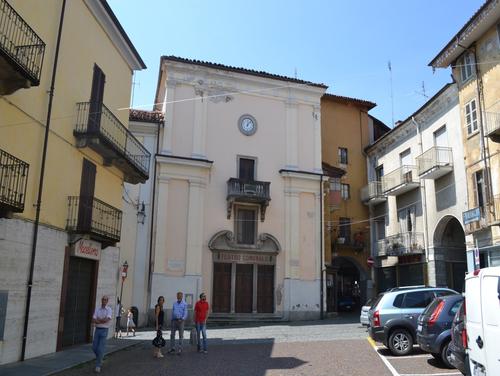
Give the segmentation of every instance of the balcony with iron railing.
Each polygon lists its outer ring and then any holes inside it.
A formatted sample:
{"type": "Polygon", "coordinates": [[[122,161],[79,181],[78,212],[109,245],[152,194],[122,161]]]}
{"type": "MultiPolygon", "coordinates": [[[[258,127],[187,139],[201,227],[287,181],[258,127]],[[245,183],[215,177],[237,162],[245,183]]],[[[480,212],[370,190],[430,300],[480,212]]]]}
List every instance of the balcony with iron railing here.
{"type": "Polygon", "coordinates": [[[0,0],[0,95],[7,95],[12,93],[19,89],[39,85],[45,49],[45,44],[42,40],[27,23],[6,0],[0,0]]]}
{"type": "Polygon", "coordinates": [[[94,197],[74,196],[68,197],[68,215],[66,228],[68,232],[81,235],[89,235],[92,239],[113,244],[120,241],[122,217],[122,211],[94,197]]]}
{"type": "Polygon", "coordinates": [[[423,233],[413,232],[404,232],[381,239],[377,241],[378,257],[389,256],[401,256],[408,255],[423,254],[425,249],[423,233]]]}
{"type": "Polygon", "coordinates": [[[483,112],[483,123],[485,126],[485,135],[495,142],[500,143],[500,112],[483,112]]]}
{"type": "Polygon", "coordinates": [[[77,104],[77,112],[76,125],[73,133],[77,139],[77,147],[89,147],[101,155],[104,159],[105,164],[113,164],[123,172],[125,177],[125,181],[132,184],[143,183],[149,178],[150,153],[146,149],[135,137],[105,105],[96,105],[91,102],[83,102],[77,104]]]}
{"type": "Polygon", "coordinates": [[[437,179],[453,171],[453,158],[452,149],[449,147],[434,146],[429,149],[416,158],[419,178],[432,179],[437,179]]]}
{"type": "Polygon", "coordinates": [[[383,202],[387,201],[387,196],[383,193],[382,188],[382,183],[379,181],[372,181],[368,183],[368,185],[361,188],[360,192],[361,200],[364,204],[369,205],[376,205],[383,202]]]}
{"type": "Polygon", "coordinates": [[[465,227],[465,234],[471,234],[477,231],[483,230],[491,226],[500,225],[500,195],[496,195],[492,198],[491,202],[481,207],[477,207],[469,210],[463,213],[463,220],[465,227]]]}
{"type": "Polygon", "coordinates": [[[8,213],[20,212],[24,211],[26,191],[29,168],[29,164],[0,149],[0,216],[8,215],[8,213]]]}
{"type": "Polygon", "coordinates": [[[270,195],[270,182],[247,180],[236,178],[230,178],[227,182],[227,201],[228,205],[227,210],[227,216],[229,220],[231,214],[233,203],[238,202],[259,204],[261,208],[261,221],[264,221],[266,208],[271,200],[270,195]]]}
{"type": "Polygon", "coordinates": [[[367,245],[364,234],[361,231],[352,235],[339,234],[336,238],[332,239],[332,249],[336,250],[343,249],[348,249],[358,251],[362,251],[365,247],[367,245]]]}
{"type": "Polygon", "coordinates": [[[382,192],[387,195],[399,195],[407,192],[414,189],[418,188],[420,185],[417,172],[417,167],[410,165],[403,165],[395,170],[383,176],[381,180],[382,186],[382,192]]]}

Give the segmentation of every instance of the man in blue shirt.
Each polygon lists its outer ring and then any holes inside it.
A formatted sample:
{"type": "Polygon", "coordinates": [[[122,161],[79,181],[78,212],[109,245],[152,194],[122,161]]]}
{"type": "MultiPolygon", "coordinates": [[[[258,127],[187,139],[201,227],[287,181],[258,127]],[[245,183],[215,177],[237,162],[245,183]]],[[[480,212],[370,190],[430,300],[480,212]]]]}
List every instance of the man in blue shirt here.
{"type": "Polygon", "coordinates": [[[182,346],[184,327],[184,323],[188,316],[188,312],[187,303],[183,299],[183,293],[178,291],[177,296],[177,301],[173,303],[172,313],[171,330],[170,343],[170,347],[169,353],[176,353],[175,344],[175,335],[176,331],[179,331],[179,338],[177,354],[180,355],[182,351],[182,346]]]}

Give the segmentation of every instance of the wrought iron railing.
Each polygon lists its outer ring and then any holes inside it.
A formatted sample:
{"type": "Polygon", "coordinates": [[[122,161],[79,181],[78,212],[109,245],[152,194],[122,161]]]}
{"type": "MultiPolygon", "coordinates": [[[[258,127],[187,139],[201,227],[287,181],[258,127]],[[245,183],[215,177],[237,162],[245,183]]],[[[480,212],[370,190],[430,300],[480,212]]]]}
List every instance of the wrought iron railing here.
{"type": "Polygon", "coordinates": [[[29,168],[29,164],[0,149],[0,206],[7,206],[9,210],[16,212],[20,212],[24,211],[25,199],[29,168]]]}
{"type": "Polygon", "coordinates": [[[500,113],[496,112],[483,112],[483,122],[485,125],[485,131],[487,137],[493,133],[497,133],[500,132],[500,113]]]}
{"type": "Polygon", "coordinates": [[[417,167],[412,165],[404,165],[383,176],[381,180],[382,184],[382,190],[384,193],[406,184],[419,183],[417,171],[417,167]]]}
{"type": "Polygon", "coordinates": [[[382,190],[382,183],[379,181],[370,181],[367,186],[362,187],[360,193],[362,203],[363,202],[367,202],[375,198],[381,198],[385,197],[382,190]]]}
{"type": "Polygon", "coordinates": [[[453,158],[452,149],[449,147],[444,147],[434,146],[429,149],[416,158],[419,176],[420,176],[431,170],[435,168],[448,166],[449,167],[453,166],[453,158]]]}
{"type": "Polygon", "coordinates": [[[101,137],[108,143],[120,154],[138,169],[143,174],[149,176],[150,153],[104,104],[99,108],[99,112],[89,112],[92,106],[92,102],[82,102],[77,104],[77,113],[76,126],[74,131],[75,135],[88,135],[97,137],[101,137]]]}
{"type": "Polygon", "coordinates": [[[378,252],[378,256],[400,256],[414,254],[423,254],[425,249],[424,244],[424,238],[423,233],[413,232],[405,232],[383,238],[377,242],[378,252]]]}
{"type": "Polygon", "coordinates": [[[251,181],[235,178],[230,178],[227,183],[227,193],[228,197],[245,198],[250,199],[254,201],[259,200],[266,201],[270,201],[270,182],[255,181],[249,180],[251,181]]]}
{"type": "Polygon", "coordinates": [[[28,75],[30,80],[34,86],[39,85],[45,48],[45,44],[43,41],[6,0],[0,0],[0,50],[12,60],[28,75]]]}
{"type": "Polygon", "coordinates": [[[70,196],[68,199],[68,207],[67,230],[70,232],[94,235],[99,239],[103,238],[108,240],[119,241],[121,234],[122,211],[94,197],[70,196]]]}

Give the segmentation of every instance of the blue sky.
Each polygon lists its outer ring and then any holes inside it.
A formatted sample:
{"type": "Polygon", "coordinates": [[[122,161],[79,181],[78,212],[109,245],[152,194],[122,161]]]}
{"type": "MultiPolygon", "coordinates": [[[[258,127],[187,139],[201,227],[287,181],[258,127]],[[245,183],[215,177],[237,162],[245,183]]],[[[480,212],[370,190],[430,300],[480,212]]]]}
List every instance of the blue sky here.
{"type": "Polygon", "coordinates": [[[256,0],[249,1],[227,0],[146,0],[140,1],[107,0],[147,65],[148,69],[136,74],[133,107],[151,110],[157,83],[160,55],[173,55],[259,70],[293,77],[296,70],[298,78],[328,85],[330,93],[373,101],[378,104],[370,113],[391,126],[392,120],[390,78],[387,61],[391,60],[394,98],[394,120],[404,119],[425,103],[426,99],[422,92],[423,81],[427,97],[431,97],[446,83],[451,81],[449,68],[434,72],[427,64],[459,30],[482,4],[483,0],[256,0]]]}

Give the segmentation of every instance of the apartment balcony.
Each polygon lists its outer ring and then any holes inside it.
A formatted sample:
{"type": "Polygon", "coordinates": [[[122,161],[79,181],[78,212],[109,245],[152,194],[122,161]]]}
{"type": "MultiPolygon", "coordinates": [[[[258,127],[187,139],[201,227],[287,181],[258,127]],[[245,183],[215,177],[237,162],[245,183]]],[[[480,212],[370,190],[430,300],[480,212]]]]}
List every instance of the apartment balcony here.
{"type": "Polygon", "coordinates": [[[469,210],[463,213],[463,220],[465,227],[465,233],[469,234],[486,229],[491,226],[500,225],[500,194],[493,197],[490,203],[482,207],[477,207],[469,210]]]}
{"type": "Polygon", "coordinates": [[[338,190],[330,190],[328,194],[328,202],[327,204],[330,211],[338,210],[340,208],[342,201],[341,192],[338,190]]]}
{"type": "Polygon", "coordinates": [[[360,192],[361,200],[365,205],[376,205],[386,201],[388,197],[383,193],[382,188],[382,183],[379,181],[370,181],[368,185],[362,188],[360,192]]]}
{"type": "Polygon", "coordinates": [[[76,125],[73,133],[77,140],[77,147],[89,147],[101,155],[104,159],[105,165],[114,165],[124,173],[125,181],[132,184],[143,183],[148,179],[149,175],[150,154],[146,149],[105,105],[96,106],[90,102],[77,103],[77,114],[76,125]],[[95,111],[92,107],[96,107],[95,111]]]}
{"type": "Polygon", "coordinates": [[[22,88],[26,88],[39,85],[45,49],[45,44],[42,40],[6,0],[0,0],[0,95],[8,95],[22,88]]]}
{"type": "Polygon", "coordinates": [[[500,113],[496,112],[483,112],[483,122],[485,125],[485,135],[495,142],[500,143],[500,113]]]}
{"type": "Polygon", "coordinates": [[[393,195],[397,196],[419,187],[420,183],[418,179],[417,168],[416,166],[408,165],[403,165],[397,169],[383,176],[381,180],[382,186],[382,192],[387,195],[393,195]]]}
{"type": "Polygon", "coordinates": [[[365,248],[366,244],[365,238],[363,233],[358,233],[351,236],[339,236],[333,240],[332,248],[335,250],[341,249],[348,249],[356,251],[361,251],[365,248]]]}
{"type": "Polygon", "coordinates": [[[0,217],[4,216],[8,216],[12,213],[16,213],[23,212],[24,210],[26,191],[28,176],[29,164],[0,149],[0,217]]]}
{"type": "Polygon", "coordinates": [[[434,146],[429,149],[416,158],[418,170],[418,174],[420,178],[429,179],[437,179],[449,173],[453,170],[453,158],[452,149],[449,147],[442,147],[434,146]]]}
{"type": "Polygon", "coordinates": [[[425,249],[424,244],[424,238],[423,233],[411,232],[404,232],[381,239],[377,243],[378,255],[379,257],[390,256],[401,256],[410,255],[423,254],[425,249]]]}
{"type": "Polygon", "coordinates": [[[120,241],[122,217],[122,211],[94,197],[74,196],[68,197],[68,215],[66,228],[69,233],[81,235],[89,235],[91,239],[97,240],[109,245],[120,241]]]}
{"type": "Polygon", "coordinates": [[[266,208],[271,200],[270,195],[270,182],[246,180],[235,178],[230,178],[227,182],[227,218],[230,219],[232,208],[234,202],[251,203],[259,204],[261,208],[261,221],[264,221],[266,208]]]}

